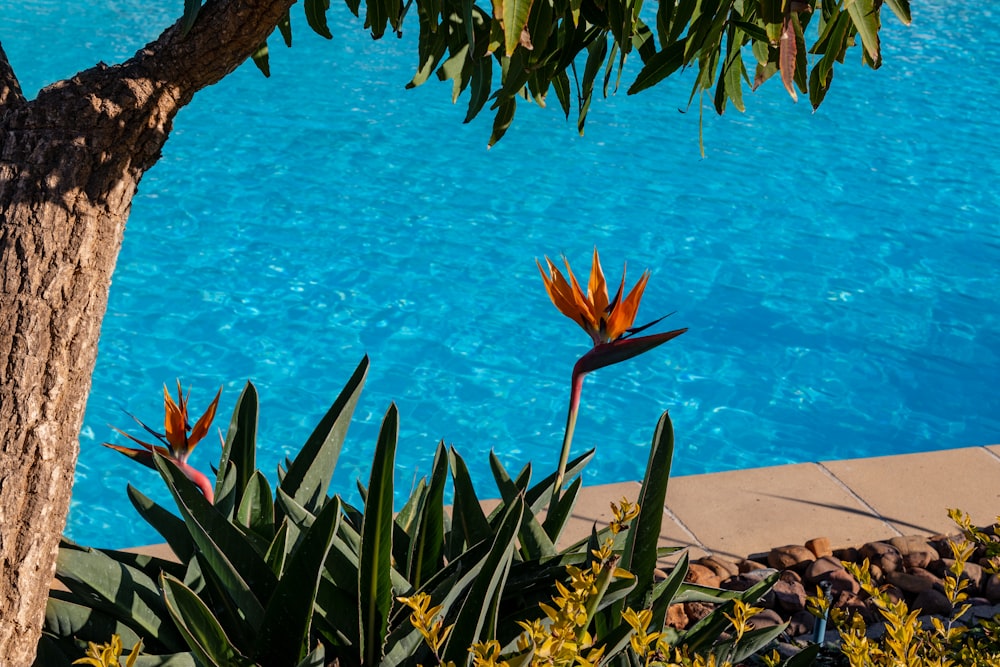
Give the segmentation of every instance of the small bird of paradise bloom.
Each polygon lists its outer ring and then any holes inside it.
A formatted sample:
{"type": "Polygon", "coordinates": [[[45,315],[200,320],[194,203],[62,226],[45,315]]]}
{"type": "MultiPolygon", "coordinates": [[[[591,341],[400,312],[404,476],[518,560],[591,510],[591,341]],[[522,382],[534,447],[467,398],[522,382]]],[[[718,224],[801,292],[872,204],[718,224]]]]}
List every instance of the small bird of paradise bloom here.
{"type": "Polygon", "coordinates": [[[164,404],[165,408],[164,433],[158,433],[134,416],[130,415],[145,431],[159,440],[162,445],[156,445],[145,442],[113,426],[115,431],[144,448],[136,449],[107,443],[103,444],[148,467],[155,469],[154,460],[154,453],[161,455],[173,463],[190,480],[195,483],[209,502],[214,502],[214,491],[207,477],[186,462],[195,447],[206,435],[214,418],[221,393],[221,388],[207,409],[192,427],[188,419],[188,402],[190,391],[186,397],[178,380],[177,387],[177,402],[171,396],[164,385],[164,404]]]}
{"type": "Polygon", "coordinates": [[[589,372],[630,359],[654,348],[686,332],[687,328],[643,336],[636,334],[660,322],[665,316],[638,327],[633,324],[650,275],[648,269],[625,296],[625,270],[614,298],[610,300],[607,284],[596,247],[586,292],[582,289],[573,272],[567,259],[563,257],[569,281],[549,258],[545,257],[547,269],[535,260],[550,298],[559,311],[577,323],[590,336],[594,346],[576,362],[573,369],[570,402],[565,433],[556,480],[555,493],[560,493],[578,412],[584,376],[589,372]]]}

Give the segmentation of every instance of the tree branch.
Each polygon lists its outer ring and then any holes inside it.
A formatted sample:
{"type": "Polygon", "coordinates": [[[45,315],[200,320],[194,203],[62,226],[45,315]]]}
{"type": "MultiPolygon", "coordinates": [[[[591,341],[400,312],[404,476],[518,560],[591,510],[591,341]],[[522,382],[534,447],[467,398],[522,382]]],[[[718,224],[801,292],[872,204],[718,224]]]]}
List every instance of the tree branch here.
{"type": "Polygon", "coordinates": [[[7,108],[20,105],[25,102],[25,98],[22,92],[17,78],[2,47],[0,43],[0,112],[7,108]]]}
{"type": "Polygon", "coordinates": [[[182,36],[179,21],[137,54],[132,62],[140,62],[165,80],[183,84],[183,97],[191,96],[200,89],[215,84],[242,64],[267,38],[295,0],[209,0],[202,8],[193,26],[187,35],[182,36]]]}

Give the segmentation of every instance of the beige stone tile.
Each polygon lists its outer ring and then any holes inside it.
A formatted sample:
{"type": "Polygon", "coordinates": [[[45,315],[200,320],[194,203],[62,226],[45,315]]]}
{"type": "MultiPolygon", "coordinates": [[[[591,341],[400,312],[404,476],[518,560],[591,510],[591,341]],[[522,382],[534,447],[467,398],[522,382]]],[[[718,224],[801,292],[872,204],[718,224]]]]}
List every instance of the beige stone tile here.
{"type": "Polygon", "coordinates": [[[176,562],[180,562],[166,543],[142,546],[131,548],[123,549],[123,551],[155,557],[176,562]]]}
{"type": "Polygon", "coordinates": [[[993,454],[1000,458],[1000,444],[990,445],[986,446],[986,449],[990,451],[993,454]]]}
{"type": "Polygon", "coordinates": [[[834,478],[816,464],[797,464],[702,475],[684,476],[671,479],[668,489],[667,506],[682,524],[710,551],[735,559],[787,544],[802,544],[809,539],[826,536],[835,547],[848,546],[895,535],[893,528],[874,515],[834,478]]]}
{"type": "Polygon", "coordinates": [[[1000,460],[983,446],[959,449],[885,457],[826,462],[821,464],[834,474],[903,534],[929,534],[954,532],[954,527],[947,516],[947,508],[960,508],[969,514],[975,524],[992,524],[1000,510],[1000,460]]]}

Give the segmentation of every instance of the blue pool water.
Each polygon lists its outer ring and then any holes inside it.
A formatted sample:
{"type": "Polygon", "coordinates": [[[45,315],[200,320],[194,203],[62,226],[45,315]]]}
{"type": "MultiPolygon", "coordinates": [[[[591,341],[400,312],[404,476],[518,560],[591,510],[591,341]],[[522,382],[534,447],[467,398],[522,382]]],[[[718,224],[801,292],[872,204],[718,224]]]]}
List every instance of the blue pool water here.
{"type": "MultiPolygon", "coordinates": [[[[557,111],[520,105],[514,128],[488,152],[489,119],[462,126],[464,105],[451,106],[448,86],[433,82],[412,92],[403,89],[416,61],[411,36],[374,43],[339,6],[332,44],[306,32],[299,12],[295,48],[273,45],[270,81],[248,64],[182,111],[160,162],[141,182],[114,281],[85,425],[68,534],[79,541],[114,546],[158,539],[136,521],[123,489],[127,480],[167,503],[156,476],[101,446],[130,411],[155,425],[162,416],[161,386],[179,377],[193,388],[192,407],[199,413],[222,384],[221,426],[248,377],[261,392],[260,458],[268,472],[301,444],[365,352],[373,368],[340,464],[335,488],[351,496],[355,478],[366,478],[379,422],[391,400],[398,402],[402,423],[397,478],[402,493],[428,468],[438,439],[455,445],[469,462],[483,495],[490,495],[489,449],[513,469],[531,460],[545,472],[554,467],[562,434],[570,368],[588,346],[587,336],[549,304],[533,260],[565,253],[583,273],[596,244],[609,273],[653,271],[638,320],[677,311],[665,324],[691,331],[639,360],[594,373],[586,382],[574,450],[597,446],[588,484],[641,478],[652,429],[661,411],[670,409],[678,436],[674,474],[979,445],[1000,441],[1000,195],[1000,123],[990,87],[1000,36],[986,26],[995,10],[953,2],[915,3],[915,25],[904,29],[885,11],[885,65],[879,73],[862,68],[854,50],[820,111],[792,103],[776,81],[747,98],[748,111],[705,118],[706,160],[699,157],[697,109],[685,113],[690,77],[637,96],[595,101],[582,139],[557,111]]],[[[0,10],[0,37],[28,95],[99,60],[118,62],[155,35],[181,8],[128,0],[82,3],[29,0],[0,10]]],[[[195,463],[205,468],[219,456],[212,439],[199,447],[195,463]]]]}

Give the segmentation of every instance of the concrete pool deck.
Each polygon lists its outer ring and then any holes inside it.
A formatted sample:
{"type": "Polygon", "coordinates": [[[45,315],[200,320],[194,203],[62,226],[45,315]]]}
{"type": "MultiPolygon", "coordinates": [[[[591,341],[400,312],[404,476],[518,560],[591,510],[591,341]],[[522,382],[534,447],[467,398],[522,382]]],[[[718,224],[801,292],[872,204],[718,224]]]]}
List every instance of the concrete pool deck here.
{"type": "MultiPolygon", "coordinates": [[[[813,538],[827,537],[834,549],[902,535],[930,535],[956,532],[946,513],[949,507],[967,512],[975,525],[991,525],[1000,513],[1000,444],[913,454],[778,466],[671,478],[669,483],[661,539],[664,546],[686,546],[692,559],[711,553],[735,560],[788,544],[801,544],[813,538]]],[[[610,517],[609,503],[624,496],[635,502],[641,486],[638,481],[583,488],[571,520],[560,542],[569,544],[588,535],[594,522],[603,527],[610,517]]],[[[136,550],[172,558],[166,545],[152,545],[136,550]]]]}
{"type": "MultiPolygon", "coordinates": [[[[853,546],[901,535],[931,535],[957,532],[946,511],[953,507],[967,512],[975,525],[991,525],[1000,513],[1000,444],[913,454],[777,466],[717,473],[673,477],[669,483],[661,539],[664,545],[687,546],[692,559],[712,553],[732,560],[820,537],[828,538],[833,548],[853,546]]],[[[588,534],[593,521],[605,525],[610,515],[608,503],[623,496],[635,501],[641,486],[637,481],[582,489],[567,540],[588,534]]]]}

